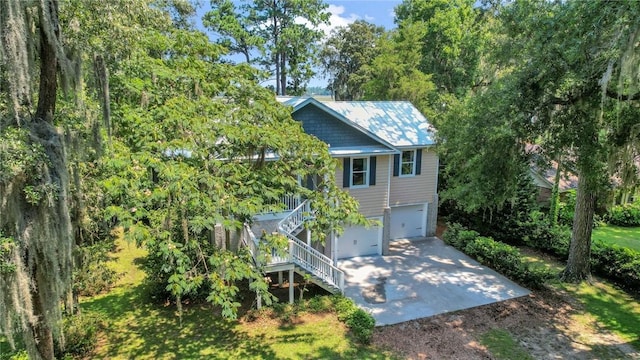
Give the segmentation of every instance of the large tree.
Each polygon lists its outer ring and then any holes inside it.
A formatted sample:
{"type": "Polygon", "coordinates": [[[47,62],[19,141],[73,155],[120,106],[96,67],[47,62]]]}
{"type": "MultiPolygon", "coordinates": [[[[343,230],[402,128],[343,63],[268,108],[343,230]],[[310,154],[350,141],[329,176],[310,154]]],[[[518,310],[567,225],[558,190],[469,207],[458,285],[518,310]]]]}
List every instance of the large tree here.
{"type": "Polygon", "coordinates": [[[384,28],[375,25],[362,20],[358,20],[348,25],[335,29],[323,45],[320,55],[323,73],[329,77],[328,87],[332,92],[336,100],[360,100],[363,96],[363,85],[367,78],[362,72],[362,68],[366,65],[370,65],[373,60],[380,52],[380,48],[377,43],[384,34],[384,28]]]}
{"type": "Polygon", "coordinates": [[[533,134],[552,134],[543,138],[542,146],[556,153],[565,152],[573,159],[579,179],[569,258],[562,277],[569,281],[579,281],[590,276],[591,233],[596,199],[608,182],[606,162],[612,149],[637,140],[637,133],[623,131],[621,119],[633,128],[640,125],[636,100],[640,97],[639,57],[640,5],[636,2],[613,2],[603,1],[552,3],[540,1],[536,2],[518,2],[507,8],[504,14],[506,28],[518,43],[513,45],[519,56],[514,57],[519,65],[513,73],[521,98],[517,105],[522,113],[527,114],[533,134]],[[630,106],[634,115],[624,115],[620,109],[630,106]]]}
{"type": "Polygon", "coordinates": [[[318,43],[324,34],[317,26],[328,23],[329,15],[326,11],[327,5],[321,0],[266,0],[244,1],[239,4],[230,0],[211,0],[212,10],[206,13],[203,20],[204,25],[219,36],[219,43],[227,47],[234,53],[242,54],[248,63],[263,66],[273,76],[276,83],[276,93],[283,96],[288,93],[299,94],[303,92],[308,82],[314,74],[313,67],[318,61],[318,43]]]}
{"type": "Polygon", "coordinates": [[[58,2],[54,0],[37,1],[4,1],[0,3],[0,82],[4,99],[0,102],[0,211],[1,252],[0,267],[0,329],[11,340],[16,333],[21,332],[30,357],[36,359],[54,359],[53,347],[54,339],[64,343],[60,328],[62,314],[60,303],[69,293],[71,282],[73,240],[69,210],[69,175],[67,169],[67,158],[62,134],[56,126],[56,102],[58,95],[58,75],[70,82],[73,78],[73,72],[62,45],[60,24],[58,18],[58,2]]]}
{"type": "MultiPolygon", "coordinates": [[[[608,169],[615,170],[629,165],[629,156],[614,156],[638,141],[639,57],[639,25],[640,6],[635,2],[611,2],[605,1],[569,2],[521,1],[499,8],[506,41],[503,47],[494,49],[502,60],[498,80],[485,92],[481,92],[463,106],[458,120],[450,117],[446,126],[451,134],[462,132],[468,140],[473,132],[489,133],[489,138],[501,139],[498,154],[493,141],[453,142],[459,147],[445,146],[460,155],[456,175],[460,180],[458,190],[467,189],[472,194],[480,194],[464,181],[469,166],[474,166],[473,172],[496,177],[485,184],[476,181],[477,189],[484,189],[481,196],[467,196],[462,192],[455,198],[464,206],[499,205],[507,201],[516,185],[517,163],[523,160],[525,143],[537,143],[552,160],[561,155],[564,162],[571,161],[579,177],[575,213],[569,259],[562,277],[568,281],[579,281],[589,277],[591,234],[596,199],[609,184],[611,172],[607,171],[609,160],[616,159],[608,169]],[[493,197],[487,196],[492,191],[505,195],[493,197]],[[465,158],[479,160],[470,165],[465,158]]],[[[452,142],[451,136],[444,141],[452,142]]]]}
{"type": "Polygon", "coordinates": [[[396,21],[400,29],[406,26],[419,23],[423,30],[418,49],[422,56],[417,68],[425,74],[431,74],[434,82],[439,90],[461,96],[472,87],[481,84],[485,81],[481,76],[479,71],[482,53],[486,39],[485,23],[481,9],[475,6],[476,0],[406,0],[396,7],[396,21]]]}

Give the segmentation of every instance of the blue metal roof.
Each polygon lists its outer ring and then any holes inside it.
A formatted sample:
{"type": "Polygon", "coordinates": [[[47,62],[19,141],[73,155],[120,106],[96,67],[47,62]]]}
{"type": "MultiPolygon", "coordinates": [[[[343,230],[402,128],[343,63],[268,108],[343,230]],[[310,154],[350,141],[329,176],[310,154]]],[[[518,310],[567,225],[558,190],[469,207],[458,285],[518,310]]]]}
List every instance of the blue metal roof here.
{"type": "Polygon", "coordinates": [[[435,130],[423,114],[408,101],[320,101],[316,99],[307,97],[278,97],[278,101],[294,108],[294,111],[312,103],[382,142],[395,147],[408,147],[429,146],[435,144],[435,130]]]}
{"type": "Polygon", "coordinates": [[[321,103],[341,115],[346,119],[396,147],[435,145],[435,130],[422,113],[409,102],[405,101],[329,101],[321,103]]]}

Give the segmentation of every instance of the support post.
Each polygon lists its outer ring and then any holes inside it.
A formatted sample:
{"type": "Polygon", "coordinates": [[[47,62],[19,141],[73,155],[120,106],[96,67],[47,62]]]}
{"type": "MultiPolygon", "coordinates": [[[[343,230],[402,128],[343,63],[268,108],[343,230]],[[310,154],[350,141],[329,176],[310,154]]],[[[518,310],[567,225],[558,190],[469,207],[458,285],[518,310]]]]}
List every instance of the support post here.
{"type": "Polygon", "coordinates": [[[283,273],[284,272],[280,271],[278,273],[278,285],[281,289],[283,286],[283,273]]]}
{"type": "Polygon", "coordinates": [[[383,222],[382,251],[382,255],[385,256],[389,255],[390,241],[390,236],[391,214],[391,207],[385,207],[383,214],[383,222]]]}
{"type": "Polygon", "coordinates": [[[290,271],[289,269],[289,303],[292,304],[294,303],[294,272],[292,268],[290,271]]]}

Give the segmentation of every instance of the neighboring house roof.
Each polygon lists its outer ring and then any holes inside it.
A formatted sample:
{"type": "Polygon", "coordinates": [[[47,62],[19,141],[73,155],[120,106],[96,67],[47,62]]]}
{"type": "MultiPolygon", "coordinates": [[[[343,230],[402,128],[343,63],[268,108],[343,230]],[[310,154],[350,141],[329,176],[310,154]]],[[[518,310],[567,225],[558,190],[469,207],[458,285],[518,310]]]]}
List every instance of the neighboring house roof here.
{"type": "Polygon", "coordinates": [[[423,114],[409,102],[405,101],[320,101],[314,98],[296,97],[278,97],[278,101],[286,105],[292,106],[296,111],[308,105],[313,104],[337,118],[384,144],[393,148],[410,147],[421,147],[435,145],[435,130],[423,114]]]}
{"type": "MultiPolygon", "coordinates": [[[[555,161],[550,161],[548,169],[541,169],[534,160],[532,163],[530,170],[536,186],[549,189],[553,188],[558,167],[558,163],[555,161]]],[[[560,177],[558,186],[561,193],[573,189],[577,189],[578,183],[578,176],[572,171],[564,166],[560,177]]],[[[525,151],[529,154],[535,156],[533,157],[539,156],[542,151],[541,146],[534,144],[527,144],[525,147],[525,151]]]]}

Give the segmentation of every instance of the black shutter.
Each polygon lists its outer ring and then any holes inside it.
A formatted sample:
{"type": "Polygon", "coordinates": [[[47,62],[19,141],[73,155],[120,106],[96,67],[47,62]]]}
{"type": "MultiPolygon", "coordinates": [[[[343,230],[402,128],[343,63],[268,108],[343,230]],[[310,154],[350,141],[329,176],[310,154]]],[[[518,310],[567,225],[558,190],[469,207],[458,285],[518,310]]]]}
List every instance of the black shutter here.
{"type": "Polygon", "coordinates": [[[400,164],[400,154],[395,154],[394,157],[393,172],[393,176],[399,176],[400,164]]]}
{"type": "Polygon", "coordinates": [[[369,158],[369,185],[375,185],[376,183],[376,157],[374,156],[369,158]]]}
{"type": "Polygon", "coordinates": [[[307,175],[306,180],[306,185],[305,187],[310,190],[314,190],[314,188],[313,175],[307,175]]]}
{"type": "Polygon", "coordinates": [[[421,169],[422,153],[422,149],[417,149],[416,152],[416,175],[420,175],[421,173],[421,169]]]}
{"type": "Polygon", "coordinates": [[[347,157],[343,159],[343,188],[349,188],[350,186],[350,179],[351,175],[350,166],[350,158],[347,157]]]}

